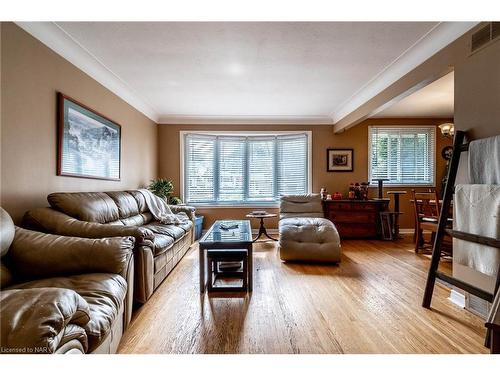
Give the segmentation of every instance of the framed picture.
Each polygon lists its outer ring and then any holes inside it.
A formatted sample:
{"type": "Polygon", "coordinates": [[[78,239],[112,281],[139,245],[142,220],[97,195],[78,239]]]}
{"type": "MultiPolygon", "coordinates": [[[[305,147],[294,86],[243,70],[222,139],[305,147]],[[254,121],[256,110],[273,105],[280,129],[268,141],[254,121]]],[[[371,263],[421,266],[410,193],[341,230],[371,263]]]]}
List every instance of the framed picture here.
{"type": "Polygon", "coordinates": [[[86,106],[58,92],[58,154],[57,175],[119,181],[120,177],[121,145],[121,126],[86,106]]]}
{"type": "Polygon", "coordinates": [[[327,172],[353,172],[353,149],[327,149],[327,172]]]}

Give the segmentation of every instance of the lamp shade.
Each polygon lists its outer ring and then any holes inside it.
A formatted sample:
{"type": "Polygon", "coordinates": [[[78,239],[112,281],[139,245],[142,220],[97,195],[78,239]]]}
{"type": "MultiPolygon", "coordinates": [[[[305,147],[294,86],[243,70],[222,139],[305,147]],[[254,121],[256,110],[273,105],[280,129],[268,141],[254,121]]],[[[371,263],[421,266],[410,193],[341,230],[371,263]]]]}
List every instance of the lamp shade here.
{"type": "Polygon", "coordinates": [[[452,123],[444,123],[438,126],[440,127],[441,133],[445,136],[453,136],[454,134],[454,124],[452,123]]]}

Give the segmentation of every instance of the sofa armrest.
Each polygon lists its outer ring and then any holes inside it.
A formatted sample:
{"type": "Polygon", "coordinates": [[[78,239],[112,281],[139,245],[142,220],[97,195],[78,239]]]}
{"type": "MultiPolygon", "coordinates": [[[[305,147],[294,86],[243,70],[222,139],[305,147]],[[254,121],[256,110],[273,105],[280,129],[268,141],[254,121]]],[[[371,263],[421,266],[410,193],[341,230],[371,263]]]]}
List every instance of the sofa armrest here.
{"type": "Polygon", "coordinates": [[[134,241],[133,237],[118,237],[98,239],[92,239],[60,236],[32,231],[16,227],[16,233],[9,252],[9,257],[13,266],[20,275],[27,278],[53,277],[57,276],[99,272],[103,272],[119,274],[125,277],[131,259],[133,255],[134,241]]]}
{"type": "Polygon", "coordinates": [[[173,213],[178,213],[183,212],[187,215],[190,220],[194,222],[195,220],[195,211],[196,211],[195,207],[186,205],[169,205],[173,213]]]}
{"type": "Polygon", "coordinates": [[[88,304],[81,296],[72,290],[60,288],[35,288],[31,289],[18,289],[4,290],[0,292],[0,318],[1,322],[0,337],[1,352],[14,354],[18,353],[37,354],[54,353],[68,336],[66,329],[71,335],[71,339],[80,341],[83,351],[87,351],[88,346],[87,337],[83,328],[90,321],[90,313],[88,304]]]}
{"type": "Polygon", "coordinates": [[[33,230],[68,236],[87,238],[95,238],[116,237],[131,236],[135,238],[137,244],[151,245],[151,242],[154,237],[154,233],[150,229],[134,226],[126,226],[95,223],[78,220],[70,216],[51,208],[37,208],[26,213],[23,218],[22,223],[23,227],[33,230]]]}

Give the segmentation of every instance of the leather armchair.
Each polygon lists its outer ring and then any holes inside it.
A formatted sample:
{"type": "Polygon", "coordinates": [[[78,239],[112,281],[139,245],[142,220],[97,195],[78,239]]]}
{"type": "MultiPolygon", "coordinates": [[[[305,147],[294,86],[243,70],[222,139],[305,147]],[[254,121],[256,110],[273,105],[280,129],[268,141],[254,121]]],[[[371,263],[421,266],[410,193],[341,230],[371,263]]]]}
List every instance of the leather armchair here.
{"type": "Polygon", "coordinates": [[[134,265],[133,258],[134,238],[129,236],[98,239],[80,238],[47,234],[16,227],[6,212],[0,208],[1,220],[1,303],[1,343],[2,351],[42,353],[81,352],[112,352],[116,350],[119,340],[131,317],[132,306],[134,265]]]}

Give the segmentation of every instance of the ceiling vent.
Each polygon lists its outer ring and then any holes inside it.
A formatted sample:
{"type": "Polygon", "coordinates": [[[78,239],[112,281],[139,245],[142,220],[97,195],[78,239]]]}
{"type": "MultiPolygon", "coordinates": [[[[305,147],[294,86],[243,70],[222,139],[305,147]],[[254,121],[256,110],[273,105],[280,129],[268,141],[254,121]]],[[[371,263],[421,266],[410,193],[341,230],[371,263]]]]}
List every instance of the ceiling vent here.
{"type": "Polygon", "coordinates": [[[492,41],[500,36],[500,22],[491,22],[477,31],[472,35],[471,42],[471,52],[474,52],[490,43],[492,41]]]}

